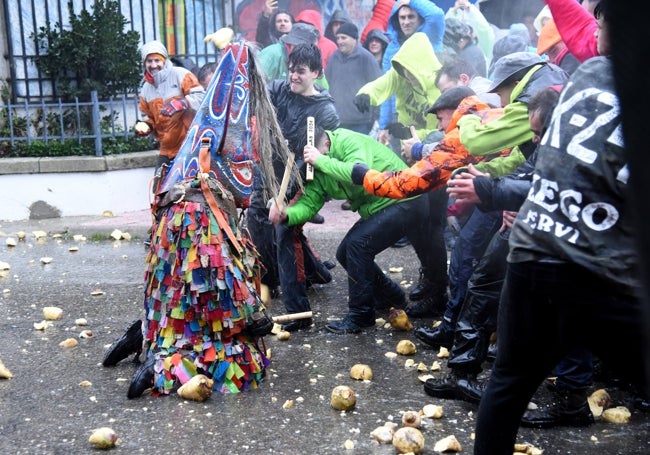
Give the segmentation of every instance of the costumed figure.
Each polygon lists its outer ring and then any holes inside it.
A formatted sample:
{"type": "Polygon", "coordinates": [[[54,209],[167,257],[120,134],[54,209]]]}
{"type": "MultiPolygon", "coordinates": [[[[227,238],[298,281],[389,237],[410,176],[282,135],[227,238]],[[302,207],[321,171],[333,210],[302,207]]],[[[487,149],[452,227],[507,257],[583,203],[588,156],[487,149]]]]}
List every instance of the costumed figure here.
{"type": "Polygon", "coordinates": [[[245,232],[240,229],[238,209],[246,208],[251,194],[254,172],[262,172],[267,178],[267,190],[277,193],[278,186],[271,165],[271,150],[279,151],[286,160],[288,152],[254,54],[248,44],[241,42],[226,46],[214,76],[207,89],[205,98],[175,159],[156,189],[152,207],[154,222],[151,233],[151,245],[146,261],[144,296],[145,322],[136,321],[126,334],[109,348],[103,363],[108,367],[135,351],[135,339],[139,338],[145,360],[133,377],[127,394],[128,398],[140,397],[150,387],[154,395],[172,393],[196,375],[205,375],[216,392],[233,393],[260,386],[269,362],[265,355],[262,337],[270,332],[274,322],[267,316],[260,294],[260,264],[257,251],[245,232]]]}

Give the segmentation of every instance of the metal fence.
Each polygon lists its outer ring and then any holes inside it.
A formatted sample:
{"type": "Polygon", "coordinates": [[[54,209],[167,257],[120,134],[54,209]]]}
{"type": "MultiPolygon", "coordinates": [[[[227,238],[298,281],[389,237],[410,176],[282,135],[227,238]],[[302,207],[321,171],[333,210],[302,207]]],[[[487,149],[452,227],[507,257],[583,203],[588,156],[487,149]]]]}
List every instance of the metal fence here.
{"type": "MultiPolygon", "coordinates": [[[[167,46],[170,56],[181,58],[191,58],[199,66],[215,59],[214,45],[204,42],[204,37],[223,26],[223,17],[232,18],[236,2],[241,2],[245,0],[118,0],[121,12],[128,22],[128,29],[139,33],[142,44],[156,38],[167,46]]],[[[40,50],[34,37],[45,24],[60,24],[64,28],[69,27],[70,19],[67,4],[71,2],[75,14],[85,11],[92,12],[94,0],[4,0],[0,6],[4,20],[4,30],[0,26],[0,43],[6,39],[7,57],[9,64],[7,81],[12,102],[20,102],[24,99],[33,102],[56,99],[60,95],[53,80],[37,68],[33,58],[40,56],[40,50]]]]}
{"type": "Polygon", "coordinates": [[[85,138],[94,140],[95,156],[103,156],[102,138],[126,138],[133,136],[132,127],[139,115],[137,95],[122,96],[117,98],[111,98],[106,101],[99,101],[97,92],[92,91],[90,101],[82,102],[77,99],[73,102],[50,102],[6,104],[0,104],[0,142],[8,142],[13,146],[18,142],[25,142],[30,145],[35,141],[41,141],[47,144],[53,141],[77,140],[80,144],[85,138]]]}

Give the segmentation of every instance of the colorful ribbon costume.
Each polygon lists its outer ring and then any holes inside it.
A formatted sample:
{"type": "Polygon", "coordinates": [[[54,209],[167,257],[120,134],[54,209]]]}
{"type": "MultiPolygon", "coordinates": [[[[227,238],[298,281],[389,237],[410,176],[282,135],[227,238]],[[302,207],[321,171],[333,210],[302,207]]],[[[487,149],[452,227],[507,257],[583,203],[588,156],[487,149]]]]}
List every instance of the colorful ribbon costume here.
{"type": "MultiPolygon", "coordinates": [[[[270,180],[274,174],[270,169],[272,149],[288,155],[261,75],[257,69],[254,55],[245,43],[235,43],[226,47],[202,104],[172,165],[161,180],[152,209],[154,213],[150,250],[146,259],[144,306],[147,316],[142,328],[148,357],[155,356],[153,394],[169,394],[197,374],[204,374],[214,380],[214,390],[226,394],[259,387],[269,362],[260,346],[259,317],[270,323],[259,295],[259,263],[256,248],[239,227],[238,208],[246,208],[252,191],[254,172],[263,172],[270,180]]],[[[276,191],[277,181],[266,182],[270,191],[276,191]]]]}

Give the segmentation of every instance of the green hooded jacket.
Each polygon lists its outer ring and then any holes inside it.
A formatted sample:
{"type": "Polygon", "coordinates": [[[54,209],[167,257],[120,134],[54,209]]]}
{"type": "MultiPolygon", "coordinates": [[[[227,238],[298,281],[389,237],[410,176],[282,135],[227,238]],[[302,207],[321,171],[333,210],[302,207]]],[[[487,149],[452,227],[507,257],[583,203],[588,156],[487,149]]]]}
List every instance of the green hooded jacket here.
{"type": "Polygon", "coordinates": [[[398,114],[397,121],[406,126],[415,126],[419,137],[424,137],[431,131],[437,129],[437,117],[427,114],[427,111],[441,94],[435,84],[436,75],[441,65],[426,34],[418,31],[405,41],[392,59],[391,69],[377,79],[362,86],[356,94],[369,94],[371,105],[378,106],[396,94],[396,110],[398,114]],[[413,75],[418,84],[414,84],[403,75],[403,68],[413,75]]]}
{"type": "Polygon", "coordinates": [[[403,202],[410,199],[393,199],[375,196],[366,192],[362,185],[355,185],[351,179],[352,167],[357,163],[365,163],[372,169],[381,171],[406,169],[407,165],[390,149],[369,136],[341,128],[327,132],[331,142],[329,153],[319,156],[314,165],[315,171],[313,180],[306,183],[304,192],[294,205],[287,207],[287,224],[291,226],[303,224],[313,217],[323,206],[328,195],[333,199],[350,201],[352,211],[358,211],[361,218],[365,219],[385,208],[394,204],[403,202]]]}
{"type": "Polygon", "coordinates": [[[514,101],[522,94],[533,74],[543,66],[537,65],[530,69],[512,91],[509,104],[504,109],[504,115],[492,122],[481,124],[481,119],[474,115],[465,115],[458,122],[461,142],[471,154],[481,156],[493,154],[507,148],[513,149],[509,156],[498,157],[477,167],[481,172],[487,172],[494,178],[510,173],[527,159],[517,146],[531,140],[533,136],[530,126],[528,115],[528,105],[520,101],[514,101]]]}

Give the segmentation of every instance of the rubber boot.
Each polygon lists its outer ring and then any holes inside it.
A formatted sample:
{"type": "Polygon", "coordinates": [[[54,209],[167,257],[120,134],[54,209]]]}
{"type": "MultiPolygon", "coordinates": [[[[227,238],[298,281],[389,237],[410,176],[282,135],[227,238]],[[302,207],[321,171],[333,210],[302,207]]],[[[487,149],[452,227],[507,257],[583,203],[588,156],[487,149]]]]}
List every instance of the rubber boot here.
{"type": "Polygon", "coordinates": [[[103,367],[110,367],[114,366],[120,361],[135,353],[136,357],[141,353],[143,344],[142,323],[140,320],[135,320],[130,326],[122,337],[113,342],[105,354],[102,363],[103,367]]]}

